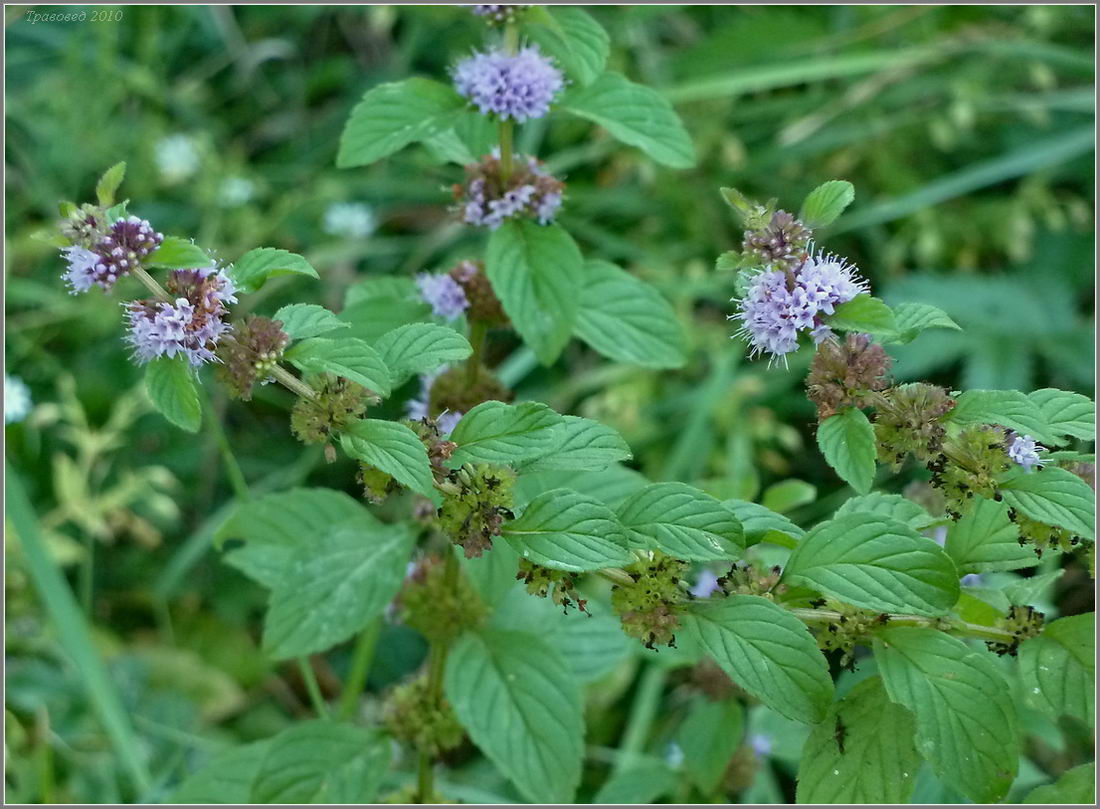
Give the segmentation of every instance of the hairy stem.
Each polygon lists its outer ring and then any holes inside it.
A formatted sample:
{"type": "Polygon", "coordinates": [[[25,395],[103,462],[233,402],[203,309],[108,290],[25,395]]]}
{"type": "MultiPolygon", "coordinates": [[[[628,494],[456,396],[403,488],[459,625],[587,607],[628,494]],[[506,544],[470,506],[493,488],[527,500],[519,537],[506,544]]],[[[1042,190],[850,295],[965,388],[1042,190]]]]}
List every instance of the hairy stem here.
{"type": "Polygon", "coordinates": [[[500,156],[501,178],[503,183],[507,184],[511,177],[513,170],[513,136],[514,124],[512,120],[508,119],[500,121],[499,126],[500,156]]]}
{"type": "MultiPolygon", "coordinates": [[[[885,626],[907,626],[932,628],[958,635],[1005,643],[1011,643],[1014,638],[1012,633],[1001,629],[969,623],[958,619],[945,618],[941,619],[914,615],[886,613],[885,626]]],[[[803,608],[790,608],[790,612],[805,623],[812,624],[826,624],[838,622],[842,616],[840,612],[830,610],[803,608]]]]}
{"type": "Polygon", "coordinates": [[[477,382],[487,330],[487,324],[480,320],[472,320],[470,326],[470,342],[473,350],[466,363],[466,382],[468,388],[474,386],[477,382]]]}
{"type": "Polygon", "coordinates": [[[338,717],[343,720],[351,719],[359,698],[365,688],[382,627],[382,619],[379,617],[371,621],[358,637],[355,644],[350,669],[342,689],[339,702],[338,717]]]}
{"type": "Polygon", "coordinates": [[[312,704],[319,719],[329,719],[328,707],[324,700],[311,663],[308,657],[302,655],[297,661],[312,704]]]}
{"type": "MultiPolygon", "coordinates": [[[[435,707],[443,703],[443,681],[447,656],[449,651],[449,641],[434,641],[430,647],[429,656],[428,691],[430,700],[435,707]]],[[[422,750],[419,755],[417,803],[433,803],[434,787],[434,777],[432,756],[422,750]]],[[[446,555],[443,584],[446,589],[453,589],[457,580],[458,572],[458,559],[449,547],[446,555]]]]}

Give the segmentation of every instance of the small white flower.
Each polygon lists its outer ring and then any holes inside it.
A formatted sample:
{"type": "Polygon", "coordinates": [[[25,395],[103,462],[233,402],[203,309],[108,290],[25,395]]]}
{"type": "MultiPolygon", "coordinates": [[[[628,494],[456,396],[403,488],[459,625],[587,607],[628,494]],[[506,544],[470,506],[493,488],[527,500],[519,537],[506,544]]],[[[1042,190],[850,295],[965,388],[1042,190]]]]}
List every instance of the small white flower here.
{"type": "Polygon", "coordinates": [[[5,375],[4,400],[4,415],[6,424],[19,422],[24,420],[32,408],[33,404],[29,388],[20,377],[5,375]]]}
{"type": "Polygon", "coordinates": [[[175,183],[186,179],[196,173],[200,164],[200,156],[194,140],[188,136],[180,133],[163,138],[155,146],[155,160],[162,177],[167,183],[175,183]]]}
{"type": "Polygon", "coordinates": [[[230,176],[223,181],[219,190],[219,203],[222,207],[229,208],[240,207],[253,199],[255,192],[254,182],[246,178],[238,176],[230,176]]]}
{"type": "Polygon", "coordinates": [[[334,203],[329,206],[324,215],[323,228],[327,234],[351,238],[364,238],[370,235],[376,228],[376,218],[371,208],[364,203],[351,202],[347,203],[334,203]]]}

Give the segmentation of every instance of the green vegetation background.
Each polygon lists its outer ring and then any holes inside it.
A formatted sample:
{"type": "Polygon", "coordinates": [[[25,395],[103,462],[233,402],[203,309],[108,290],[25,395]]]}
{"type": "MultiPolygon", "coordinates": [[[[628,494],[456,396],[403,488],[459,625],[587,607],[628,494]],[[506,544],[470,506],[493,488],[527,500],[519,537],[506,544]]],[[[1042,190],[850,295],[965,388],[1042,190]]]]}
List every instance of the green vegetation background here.
{"type": "MultiPolygon", "coordinates": [[[[227,261],[258,245],[305,253],[323,279],[273,282],[248,304],[267,314],[286,301],[315,301],[339,309],[347,288],[362,278],[439,269],[478,250],[482,235],[458,226],[446,207],[461,170],[416,147],[366,170],[335,170],[336,141],[350,109],[368,87],[412,74],[443,77],[452,62],[482,41],[483,27],[469,12],[451,7],[120,7],[121,21],[30,23],[26,8],[6,7],[6,370],[28,383],[36,406],[24,422],[7,427],[7,453],[29,489],[51,549],[85,607],[155,778],[146,794],[134,793],[27,574],[18,541],[6,546],[8,800],[93,802],[163,798],[179,779],[224,745],[260,738],[311,712],[299,673],[264,662],[255,644],[264,592],[218,560],[208,535],[232,501],[213,418],[197,439],[174,430],[147,406],[121,338],[119,295],[67,296],[56,252],[31,234],[52,227],[59,199],[88,200],[99,173],[120,159],[130,164],[122,196],[166,234],[189,235],[227,261]],[[366,238],[334,234],[325,214],[338,202],[370,206],[378,227],[366,238]]],[[[729,340],[732,278],[713,271],[713,259],[741,237],[716,190],[722,184],[794,205],[819,182],[838,177],[855,183],[857,202],[823,237],[825,248],[850,257],[887,301],[917,300],[943,307],[965,330],[932,332],[898,351],[897,375],[957,387],[1093,390],[1093,10],[1090,6],[729,7],[590,7],[612,35],[611,66],[664,91],[683,117],[702,158],[694,171],[670,172],[579,122],[550,119],[522,127],[518,146],[545,158],[569,182],[562,220],[588,254],[614,260],[659,286],[680,311],[693,345],[689,365],[676,373],[615,366],[575,343],[554,368],[539,368],[514,344],[498,341],[494,362],[505,362],[519,395],[604,421],[622,432],[648,476],[697,482],[723,497],[761,498],[804,524],[823,516],[849,494],[818,457],[811,435],[812,408],[800,390],[808,356],[796,356],[789,371],[746,360],[742,342],[729,340]]],[[[249,483],[261,491],[307,483],[355,491],[350,461],[328,465],[290,438],[284,391],[268,388],[249,405],[227,401],[211,384],[212,404],[249,483]]],[[[634,715],[659,693],[631,657],[589,697],[590,754],[581,799],[591,798],[634,715]]],[[[790,800],[802,729],[777,725],[741,800],[790,800]]],[[[413,632],[388,626],[372,671],[364,716],[376,716],[381,691],[418,664],[424,648],[413,632]]],[[[485,762],[468,750],[454,762],[453,789],[470,801],[513,796],[485,762]]],[[[1074,752],[1033,740],[1018,790],[1064,768],[1074,752]]],[[[1061,610],[1078,612],[1091,596],[1087,573],[1067,569],[1049,596],[1061,610]]],[[[676,674],[649,735],[648,750],[660,755],[676,722],[676,674]]],[[[323,689],[333,689],[349,660],[345,648],[313,661],[323,689]]],[[[956,798],[930,781],[918,795],[927,801],[956,798]]],[[[920,476],[908,469],[891,487],[920,476]]]]}

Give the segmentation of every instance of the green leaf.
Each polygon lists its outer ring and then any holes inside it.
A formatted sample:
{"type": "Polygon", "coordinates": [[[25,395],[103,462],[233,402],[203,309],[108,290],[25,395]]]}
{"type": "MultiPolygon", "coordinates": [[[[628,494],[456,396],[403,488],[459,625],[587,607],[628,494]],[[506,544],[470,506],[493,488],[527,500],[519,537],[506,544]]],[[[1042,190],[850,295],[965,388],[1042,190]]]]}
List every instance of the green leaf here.
{"type": "Polygon", "coordinates": [[[159,412],[174,425],[189,432],[197,432],[201,425],[202,415],[202,407],[193,371],[185,356],[179,355],[175,357],[161,357],[152,361],[146,366],[145,387],[150,400],[159,412]]]}
{"type": "Polygon", "coordinates": [[[467,339],[451,328],[432,323],[410,323],[388,332],[379,339],[375,346],[390,371],[392,385],[396,387],[415,374],[429,373],[444,364],[461,362],[471,355],[473,349],[467,339]]]}
{"type": "Polygon", "coordinates": [[[762,505],[774,512],[785,513],[801,506],[813,503],[817,495],[817,488],[813,485],[802,480],[794,479],[787,479],[771,485],[764,492],[762,498],[762,505]]]}
{"type": "MultiPolygon", "coordinates": [[[[574,613],[564,617],[555,609],[555,615],[562,617],[552,636],[552,642],[562,653],[578,682],[585,684],[596,681],[613,671],[623,662],[635,654],[638,645],[623,633],[620,618],[608,608],[601,605],[600,612],[591,611],[586,617],[574,613]]],[[[508,572],[508,577],[514,584],[516,564],[508,572]]]]}
{"type": "Polygon", "coordinates": [[[806,532],[787,518],[768,509],[761,505],[747,501],[735,499],[723,500],[723,505],[732,510],[741,522],[747,546],[768,540],[769,534],[775,533],[785,536],[791,541],[798,541],[806,532]]]}
{"type": "Polygon", "coordinates": [[[598,260],[589,260],[585,266],[585,278],[574,333],[594,349],[610,359],[651,368],[679,368],[686,362],[686,336],[673,308],[657,290],[610,263],[598,260]]]}
{"type": "Polygon", "coordinates": [[[305,373],[330,373],[347,378],[383,396],[388,395],[391,389],[389,369],[375,350],[363,340],[347,337],[333,338],[312,338],[299,343],[285,353],[285,358],[305,373]]]}
{"type": "Polygon", "coordinates": [[[1003,503],[976,496],[971,502],[971,507],[959,521],[950,526],[944,549],[954,561],[960,574],[976,573],[985,571],[1010,570],[1036,565],[1036,555],[1029,547],[1021,546],[1019,540],[1019,531],[1008,517],[1008,507],[1003,503]]]}
{"type": "Polygon", "coordinates": [[[1095,533],[1095,494],[1090,486],[1077,476],[1067,470],[1052,466],[1048,466],[1028,474],[1021,474],[1001,484],[1000,491],[1005,503],[1034,520],[1071,531],[1084,538],[1092,538],[1095,533]]]}
{"type": "Polygon", "coordinates": [[[744,716],[740,703],[734,698],[727,698],[716,703],[705,696],[695,696],[692,701],[687,714],[677,731],[676,740],[684,756],[684,767],[690,779],[704,795],[711,795],[715,793],[735,752],[741,743],[744,729],[744,716]]]}
{"type": "Polygon", "coordinates": [[[826,419],[819,426],[817,433],[818,445],[825,459],[838,475],[860,493],[867,493],[872,486],[876,472],[875,462],[877,455],[874,431],[865,414],[857,408],[850,407],[826,419]]]}
{"type": "Polygon", "coordinates": [[[897,333],[898,328],[894,312],[881,300],[863,292],[851,300],[836,307],[833,315],[826,318],[826,324],[833,328],[844,331],[865,332],[873,335],[891,337],[897,333]]]}
{"type": "Polygon", "coordinates": [[[1045,388],[1029,394],[1028,398],[1037,405],[1050,432],[1062,436],[1070,436],[1088,441],[1095,440],[1095,405],[1089,398],[1083,395],[1051,388],[1045,388]]]}
{"type": "Polygon", "coordinates": [[[799,766],[796,799],[799,804],[867,804],[876,805],[909,803],[922,761],[914,743],[915,727],[914,717],[908,710],[890,702],[880,677],[871,677],[857,684],[842,701],[833,705],[823,722],[816,726],[806,741],[799,766]]]}
{"type": "Polygon", "coordinates": [[[1030,791],[1023,799],[1024,804],[1080,804],[1091,805],[1095,804],[1095,762],[1089,762],[1073,768],[1062,774],[1054,784],[1040,786],[1030,791]]]}
{"type": "Polygon", "coordinates": [[[429,322],[431,309],[423,300],[388,296],[383,296],[359,300],[343,309],[339,315],[340,320],[349,324],[351,328],[347,335],[372,343],[394,329],[412,322],[429,322]]]}
{"type": "Polygon", "coordinates": [[[158,248],[148,255],[143,263],[148,266],[172,269],[201,268],[212,266],[212,260],[201,248],[188,239],[169,236],[164,238],[158,248]]]}
{"type": "Polygon", "coordinates": [[[628,564],[634,559],[627,549],[624,531],[610,508],[596,498],[567,489],[555,489],[538,496],[531,501],[519,518],[505,524],[501,533],[510,546],[523,557],[537,564],[554,569],[577,572],[628,564]]]}
{"type": "Polygon", "coordinates": [[[606,72],[587,86],[571,88],[561,99],[560,108],[602,126],[614,137],[622,142],[640,149],[657,162],[672,168],[692,168],[697,160],[690,136],[669,102],[658,91],[631,82],[618,73],[606,72]]]}
{"type": "Polygon", "coordinates": [[[514,326],[542,363],[548,365],[557,358],[568,341],[577,318],[580,296],[578,292],[585,284],[584,262],[579,249],[569,234],[557,225],[542,226],[532,221],[512,219],[497,228],[490,237],[486,255],[486,271],[492,286],[514,326]]]}
{"type": "Polygon", "coordinates": [[[268,741],[266,754],[252,785],[250,799],[241,803],[278,804],[333,803],[372,803],[388,767],[390,756],[388,742],[376,733],[349,725],[323,720],[313,720],[295,724],[268,741]]]}
{"type": "Polygon", "coordinates": [[[395,152],[412,143],[440,133],[452,126],[465,106],[465,101],[450,87],[441,83],[421,78],[412,78],[399,82],[383,84],[369,90],[352,111],[341,135],[336,163],[339,169],[368,165],[395,152]]]}
{"type": "Polygon", "coordinates": [[[804,536],[787,561],[783,576],[784,580],[805,585],[844,602],[870,610],[937,616],[947,613],[959,599],[958,575],[951,560],[933,540],[918,534],[910,527],[893,519],[872,514],[850,513],[819,524],[804,536]]]}
{"type": "Polygon", "coordinates": [[[969,390],[956,397],[956,406],[947,417],[950,421],[961,425],[998,424],[1048,443],[1057,443],[1050,434],[1046,421],[1039,406],[1020,391],[969,390]]]}
{"type": "Polygon", "coordinates": [[[831,180],[815,188],[804,200],[799,217],[808,228],[815,229],[824,227],[832,223],[853,202],[855,193],[853,185],[849,182],[841,180],[831,180]]]}
{"type": "Polygon", "coordinates": [[[896,627],[883,630],[874,642],[874,655],[891,700],[912,712],[916,718],[918,751],[929,761],[935,774],[977,803],[993,803],[1004,799],[1017,771],[1020,746],[1015,709],[1009,687],[990,653],[972,651],[964,642],[936,630],[920,627],[896,627]]]}
{"type": "Polygon", "coordinates": [[[631,546],[658,549],[677,558],[696,561],[727,560],[740,558],[744,549],[744,535],[740,522],[733,512],[716,499],[693,487],[677,482],[653,483],[628,498],[618,509],[618,519],[626,530],[631,546]]]}
{"type": "Polygon", "coordinates": [[[806,626],[785,609],[760,596],[735,595],[724,598],[695,602],[681,620],[684,629],[739,686],[781,715],[797,721],[815,723],[823,719],[832,700],[833,686],[826,661],[806,626]]]}
{"type": "Polygon", "coordinates": [[[363,530],[367,532],[381,529],[382,525],[361,505],[348,495],[331,489],[313,489],[299,488],[268,495],[251,500],[239,506],[232,516],[215,532],[214,541],[216,547],[221,547],[228,539],[244,540],[245,546],[227,552],[226,560],[257,582],[272,590],[285,580],[292,555],[300,548],[309,546],[315,537],[340,524],[354,521],[364,523],[363,530]]]}
{"type": "Polygon", "coordinates": [[[448,656],[444,683],[446,696],[474,743],[518,789],[526,800],[535,803],[570,803],[581,775],[584,727],[580,689],[561,655],[537,635],[515,632],[494,631],[461,636],[448,656]]]}
{"type": "Polygon", "coordinates": [[[467,463],[512,463],[540,456],[553,448],[559,436],[551,429],[562,423],[562,417],[547,406],[536,402],[528,402],[517,405],[508,405],[498,401],[487,401],[475,407],[463,416],[452,432],[449,439],[459,446],[452,456],[451,462],[457,466],[467,463]]]}
{"type": "Polygon", "coordinates": [[[632,455],[628,445],[615,430],[591,419],[568,415],[563,417],[561,422],[549,428],[554,437],[554,446],[528,463],[520,462],[519,467],[525,474],[558,471],[601,471],[621,461],[630,459],[632,455]]]}
{"type": "Polygon", "coordinates": [[[332,312],[317,304],[290,304],[279,309],[272,318],[283,323],[283,330],[294,340],[306,339],[338,329],[346,328],[350,325],[342,321],[332,312]]]}
{"type": "Polygon", "coordinates": [[[933,328],[944,328],[962,331],[956,322],[940,308],[929,304],[917,303],[902,303],[894,308],[894,312],[897,334],[891,338],[890,342],[906,343],[910,342],[926,329],[933,328]]]}
{"type": "Polygon", "coordinates": [[[249,251],[228,269],[228,273],[239,291],[249,293],[257,291],[272,277],[297,274],[319,279],[318,273],[306,259],[300,255],[276,248],[257,248],[249,251]]]}
{"type": "Polygon", "coordinates": [[[913,501],[900,495],[877,492],[851,497],[836,510],[835,517],[856,512],[874,514],[890,518],[906,524],[915,531],[921,531],[943,521],[930,515],[926,510],[913,501]]]}
{"type": "Polygon", "coordinates": [[[439,162],[450,162],[462,165],[476,162],[484,155],[490,153],[497,143],[498,131],[493,119],[474,111],[463,111],[458,113],[451,128],[423,139],[424,144],[439,162]]]}
{"type": "Polygon", "coordinates": [[[125,162],[119,162],[107,170],[98,181],[95,189],[98,205],[109,208],[114,202],[114,197],[124,178],[127,165],[125,162]]]}
{"type": "Polygon", "coordinates": [[[736,751],[741,745],[744,736],[745,716],[740,702],[734,696],[717,702],[706,696],[696,696],[677,733],[678,743],[684,755],[684,767],[691,779],[704,795],[713,795],[718,789],[736,751]]]}
{"type": "Polygon", "coordinates": [[[1093,728],[1095,718],[1095,614],[1090,612],[1058,619],[1047,625],[1039,635],[1023,642],[1018,650],[1019,668],[1026,703],[1056,720],[1063,715],[1073,716],[1093,728]]]}
{"type": "Polygon", "coordinates": [[[265,739],[260,741],[219,752],[211,757],[210,763],[188,777],[167,800],[172,803],[189,804],[249,804],[254,779],[265,759],[272,740],[265,739]]]}
{"type": "Polygon", "coordinates": [[[553,57],[564,70],[567,76],[582,86],[590,84],[604,71],[609,51],[609,37],[604,28],[586,12],[579,8],[562,6],[547,9],[553,25],[532,25],[525,27],[525,33],[540,46],[543,52],[553,57]]]}
{"type": "Polygon", "coordinates": [[[425,446],[414,432],[404,424],[378,419],[358,419],[341,432],[341,444],[347,454],[381,470],[390,475],[400,484],[429,497],[435,497],[434,479],[425,446]]]}
{"type": "Polygon", "coordinates": [[[281,579],[272,590],[270,604],[264,623],[263,646],[266,653],[278,661],[324,651],[351,637],[384,611],[402,584],[415,536],[405,525],[389,525],[382,527],[363,521],[354,521],[339,524],[299,545],[289,556],[281,579]]]}
{"type": "Polygon", "coordinates": [[[679,784],[679,777],[663,760],[653,758],[649,761],[628,767],[612,775],[599,789],[592,801],[595,804],[649,804],[658,802],[660,798],[672,794],[679,784]]]}

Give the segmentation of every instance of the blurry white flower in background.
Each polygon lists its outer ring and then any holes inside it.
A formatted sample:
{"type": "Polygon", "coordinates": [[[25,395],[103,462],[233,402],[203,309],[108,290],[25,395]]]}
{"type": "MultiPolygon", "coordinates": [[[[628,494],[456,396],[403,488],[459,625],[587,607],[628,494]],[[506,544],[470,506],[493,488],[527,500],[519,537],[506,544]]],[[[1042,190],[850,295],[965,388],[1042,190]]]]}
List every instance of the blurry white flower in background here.
{"type": "Polygon", "coordinates": [[[23,421],[32,409],[33,404],[28,386],[18,377],[5,374],[4,399],[4,408],[5,424],[23,421]]]}
{"type": "Polygon", "coordinates": [[[251,180],[240,176],[229,176],[223,181],[219,190],[218,201],[221,206],[227,208],[239,207],[251,201],[255,194],[255,185],[251,180]]]}
{"type": "Polygon", "coordinates": [[[187,135],[177,134],[162,138],[155,146],[155,158],[156,164],[163,180],[169,183],[175,183],[186,179],[194,174],[199,169],[200,157],[198,149],[193,139],[187,135]]]}
{"type": "Polygon", "coordinates": [[[364,203],[350,202],[331,203],[325,212],[323,224],[324,231],[331,235],[352,238],[364,238],[373,232],[377,224],[375,216],[371,208],[364,203]]]}

